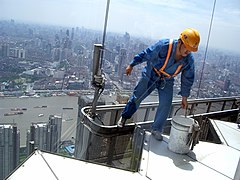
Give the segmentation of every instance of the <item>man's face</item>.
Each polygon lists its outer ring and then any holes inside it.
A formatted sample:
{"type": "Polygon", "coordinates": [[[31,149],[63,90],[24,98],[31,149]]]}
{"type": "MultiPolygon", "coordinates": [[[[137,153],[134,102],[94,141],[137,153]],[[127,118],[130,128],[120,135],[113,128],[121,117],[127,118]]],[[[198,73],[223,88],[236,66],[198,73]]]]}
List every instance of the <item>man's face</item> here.
{"type": "Polygon", "coordinates": [[[181,43],[179,51],[180,51],[180,54],[184,57],[185,57],[192,51],[187,50],[186,46],[182,43],[181,43]]]}

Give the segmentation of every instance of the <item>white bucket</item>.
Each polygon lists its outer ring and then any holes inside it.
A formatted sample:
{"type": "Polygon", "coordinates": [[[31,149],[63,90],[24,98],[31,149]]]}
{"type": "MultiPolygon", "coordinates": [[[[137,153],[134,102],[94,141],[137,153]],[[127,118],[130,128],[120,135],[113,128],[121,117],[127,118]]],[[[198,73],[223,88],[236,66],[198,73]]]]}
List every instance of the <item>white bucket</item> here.
{"type": "Polygon", "coordinates": [[[173,152],[181,154],[186,154],[190,151],[190,147],[187,144],[187,143],[189,139],[188,135],[192,132],[192,127],[194,123],[194,119],[185,117],[183,116],[176,116],[172,119],[171,124],[172,124],[171,128],[169,141],[168,146],[169,150],[170,150],[173,152]]]}

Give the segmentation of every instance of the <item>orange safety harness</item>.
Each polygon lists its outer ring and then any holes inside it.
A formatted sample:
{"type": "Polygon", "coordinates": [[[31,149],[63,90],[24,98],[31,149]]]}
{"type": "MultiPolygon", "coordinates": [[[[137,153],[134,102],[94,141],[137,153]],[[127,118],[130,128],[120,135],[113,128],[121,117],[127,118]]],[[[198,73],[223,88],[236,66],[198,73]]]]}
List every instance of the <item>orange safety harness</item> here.
{"type": "Polygon", "coordinates": [[[166,78],[171,78],[176,76],[179,72],[183,65],[181,64],[178,66],[174,74],[172,75],[171,75],[164,71],[164,68],[165,70],[167,64],[172,50],[173,40],[174,39],[170,39],[168,51],[166,59],[163,66],[158,70],[153,66],[152,66],[154,71],[159,75],[157,76],[161,76],[162,74],[166,76],[161,78],[161,79],[166,78]]]}

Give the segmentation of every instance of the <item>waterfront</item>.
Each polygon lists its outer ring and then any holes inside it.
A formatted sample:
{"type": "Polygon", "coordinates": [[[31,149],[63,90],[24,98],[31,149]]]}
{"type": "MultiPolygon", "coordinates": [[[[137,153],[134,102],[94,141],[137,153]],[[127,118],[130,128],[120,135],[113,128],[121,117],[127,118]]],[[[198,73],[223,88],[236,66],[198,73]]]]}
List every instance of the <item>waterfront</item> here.
{"type": "Polygon", "coordinates": [[[62,116],[63,120],[62,127],[62,140],[68,140],[73,138],[71,137],[75,137],[76,127],[78,108],[78,97],[74,96],[54,96],[50,97],[28,98],[0,98],[0,123],[16,123],[17,127],[20,131],[20,146],[26,146],[26,133],[30,128],[31,122],[48,122],[49,115],[57,115],[62,116]],[[14,112],[14,111],[10,110],[15,108],[25,108],[28,110],[22,110],[23,114],[4,116],[4,114],[14,112]],[[38,115],[43,114],[40,116],[38,115]]]}
{"type": "MultiPolygon", "coordinates": [[[[16,123],[17,127],[20,131],[20,143],[21,147],[26,145],[26,134],[29,129],[32,122],[48,122],[49,116],[54,115],[62,116],[63,120],[62,127],[62,140],[73,140],[72,136],[75,138],[78,109],[78,96],[69,96],[65,95],[63,96],[55,96],[45,97],[41,96],[37,97],[20,98],[14,97],[0,97],[0,123],[16,123]],[[20,110],[23,114],[4,116],[8,113],[18,112],[12,110],[20,110]]],[[[112,94],[111,96],[105,95],[101,95],[104,99],[106,104],[112,104],[116,99],[116,94],[112,94]]],[[[155,91],[151,95],[146,98],[143,102],[155,102],[159,99],[155,91]]],[[[174,100],[179,100],[179,98],[175,97],[174,100]]]]}

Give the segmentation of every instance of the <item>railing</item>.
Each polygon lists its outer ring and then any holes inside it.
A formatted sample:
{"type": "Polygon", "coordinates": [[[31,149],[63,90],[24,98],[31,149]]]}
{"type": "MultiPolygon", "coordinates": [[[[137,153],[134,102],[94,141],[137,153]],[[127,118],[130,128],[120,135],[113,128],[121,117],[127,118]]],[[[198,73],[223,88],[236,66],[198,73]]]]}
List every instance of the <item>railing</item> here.
{"type": "MultiPolygon", "coordinates": [[[[153,121],[156,110],[158,106],[158,102],[150,102],[146,103],[142,103],[138,110],[132,118],[128,120],[124,128],[119,128],[115,125],[125,105],[126,104],[114,105],[105,105],[96,107],[96,114],[98,115],[93,118],[90,116],[92,107],[88,106],[81,109],[81,114],[79,114],[79,124],[80,122],[78,133],[76,137],[75,152],[75,157],[84,160],[102,163],[109,166],[126,169],[133,171],[137,171],[141,154],[142,143],[145,130],[150,128],[153,121]]],[[[199,121],[201,126],[204,127],[201,137],[206,141],[208,136],[209,131],[204,130],[208,128],[206,119],[209,118],[217,119],[227,121],[236,122],[239,109],[237,104],[240,98],[240,97],[223,97],[225,98],[201,99],[193,99],[189,100],[189,109],[186,113],[181,110],[177,113],[183,114],[188,113],[186,115],[194,118],[199,121]]],[[[181,101],[173,101],[170,114],[167,122],[169,122],[181,105],[181,101]]],[[[170,123],[166,123],[164,131],[165,133],[169,133],[170,123]]]]}

